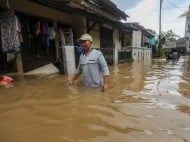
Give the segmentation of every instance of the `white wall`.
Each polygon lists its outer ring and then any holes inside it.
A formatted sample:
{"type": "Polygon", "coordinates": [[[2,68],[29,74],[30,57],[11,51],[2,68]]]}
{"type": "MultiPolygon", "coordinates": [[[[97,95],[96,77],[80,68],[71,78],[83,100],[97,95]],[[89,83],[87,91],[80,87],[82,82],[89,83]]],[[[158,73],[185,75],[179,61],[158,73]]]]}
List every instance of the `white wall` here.
{"type": "Polygon", "coordinates": [[[115,44],[115,48],[117,49],[121,49],[121,42],[119,38],[119,29],[114,29],[113,36],[113,40],[115,44]]]}
{"type": "Polygon", "coordinates": [[[100,48],[100,31],[99,24],[95,24],[97,25],[90,31],[90,33],[93,38],[93,47],[96,48],[100,48]]]}
{"type": "Polygon", "coordinates": [[[64,72],[67,74],[74,74],[76,68],[75,67],[75,58],[74,47],[72,46],[63,46],[62,49],[63,49],[63,53],[64,67],[64,72]]]}
{"type": "Polygon", "coordinates": [[[151,60],[152,56],[152,49],[150,48],[141,47],[139,48],[133,48],[132,52],[132,56],[133,60],[148,60],[146,59],[151,60]]]}
{"type": "Polygon", "coordinates": [[[141,47],[141,43],[142,37],[141,39],[142,35],[142,32],[140,31],[133,31],[132,38],[132,46],[135,47],[141,47]]]}

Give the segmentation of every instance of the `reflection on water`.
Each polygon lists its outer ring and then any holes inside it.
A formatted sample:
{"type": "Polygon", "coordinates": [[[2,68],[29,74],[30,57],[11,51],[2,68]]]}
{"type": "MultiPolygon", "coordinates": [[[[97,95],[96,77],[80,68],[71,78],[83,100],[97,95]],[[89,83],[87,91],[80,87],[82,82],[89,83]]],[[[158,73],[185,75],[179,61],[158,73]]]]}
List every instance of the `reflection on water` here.
{"type": "Polygon", "coordinates": [[[161,142],[167,142],[171,141],[184,142],[190,141],[190,110],[190,92],[190,70],[189,57],[183,57],[178,61],[159,61],[129,62],[117,65],[110,66],[111,75],[110,78],[109,91],[103,92],[98,88],[88,88],[81,85],[77,86],[68,86],[67,81],[69,77],[65,75],[47,76],[13,76],[15,87],[8,89],[1,87],[0,90],[0,141],[3,142],[108,142],[124,142],[128,141],[137,142],[161,142]]]}

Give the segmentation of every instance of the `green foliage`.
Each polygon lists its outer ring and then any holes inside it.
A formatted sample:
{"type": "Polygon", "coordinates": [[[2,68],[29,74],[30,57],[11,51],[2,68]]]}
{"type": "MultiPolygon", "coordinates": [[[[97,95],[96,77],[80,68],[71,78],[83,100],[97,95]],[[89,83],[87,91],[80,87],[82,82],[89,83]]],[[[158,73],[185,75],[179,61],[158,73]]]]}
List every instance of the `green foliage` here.
{"type": "Polygon", "coordinates": [[[171,30],[170,30],[166,32],[162,32],[161,37],[165,39],[167,41],[172,41],[172,40],[177,38],[180,37],[171,30]]]}
{"type": "Polygon", "coordinates": [[[165,55],[163,47],[161,45],[160,49],[159,53],[160,51],[160,58],[165,58],[165,55]]]}
{"type": "Polygon", "coordinates": [[[126,46],[130,46],[131,44],[131,39],[130,35],[125,35],[123,41],[123,46],[125,47],[126,46]]]}
{"type": "Polygon", "coordinates": [[[161,43],[159,43],[158,48],[158,54],[159,58],[165,58],[165,55],[163,45],[162,47],[161,43]]]}
{"type": "Polygon", "coordinates": [[[185,12],[181,15],[180,16],[180,17],[184,17],[188,16],[186,17],[190,16],[190,10],[189,10],[185,12]]]}

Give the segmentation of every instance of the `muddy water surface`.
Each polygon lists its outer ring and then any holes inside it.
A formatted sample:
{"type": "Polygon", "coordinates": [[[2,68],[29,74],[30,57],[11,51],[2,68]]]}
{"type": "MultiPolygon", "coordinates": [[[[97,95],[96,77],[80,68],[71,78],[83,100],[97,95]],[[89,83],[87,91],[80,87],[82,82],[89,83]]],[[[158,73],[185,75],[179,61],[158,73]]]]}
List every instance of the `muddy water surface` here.
{"type": "Polygon", "coordinates": [[[68,86],[67,81],[69,77],[65,75],[45,76],[12,76],[15,80],[14,85],[16,87],[7,89],[0,86],[0,142],[127,142],[190,142],[190,59],[186,56],[177,61],[159,61],[129,62],[110,67],[111,76],[110,77],[109,90],[105,92],[100,91],[100,89],[88,88],[81,85],[77,86],[68,86]]]}

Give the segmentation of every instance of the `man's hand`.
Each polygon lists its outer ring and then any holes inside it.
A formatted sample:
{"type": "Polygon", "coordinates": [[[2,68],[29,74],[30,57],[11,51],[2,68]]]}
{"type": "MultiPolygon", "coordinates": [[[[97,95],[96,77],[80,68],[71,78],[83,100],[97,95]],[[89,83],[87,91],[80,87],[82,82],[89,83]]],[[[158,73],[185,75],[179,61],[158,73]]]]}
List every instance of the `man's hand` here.
{"type": "Polygon", "coordinates": [[[102,91],[104,91],[108,90],[108,84],[103,84],[102,89],[102,91]]]}
{"type": "Polygon", "coordinates": [[[73,76],[68,82],[69,85],[75,85],[75,80],[81,75],[79,74],[74,74],[73,76]]]}
{"type": "Polygon", "coordinates": [[[68,81],[69,86],[70,85],[74,85],[74,81],[72,79],[68,81]]]}
{"type": "Polygon", "coordinates": [[[102,91],[104,91],[108,90],[108,82],[109,76],[104,76],[103,81],[102,91]]]}

